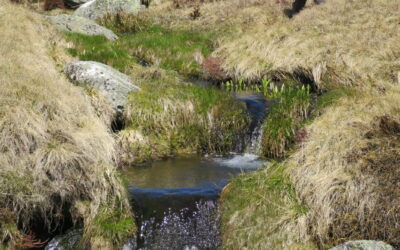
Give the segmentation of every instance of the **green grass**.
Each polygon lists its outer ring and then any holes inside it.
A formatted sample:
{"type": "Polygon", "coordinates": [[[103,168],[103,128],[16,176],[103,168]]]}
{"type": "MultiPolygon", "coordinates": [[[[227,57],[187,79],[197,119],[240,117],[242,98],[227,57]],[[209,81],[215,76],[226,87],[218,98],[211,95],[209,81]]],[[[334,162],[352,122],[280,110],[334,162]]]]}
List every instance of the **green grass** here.
{"type": "Polygon", "coordinates": [[[131,67],[139,63],[149,65],[154,65],[164,69],[176,71],[187,78],[201,76],[201,68],[195,59],[195,53],[198,52],[205,56],[209,55],[212,51],[214,34],[210,33],[181,30],[169,30],[160,26],[152,26],[140,31],[133,33],[120,34],[120,39],[113,43],[109,42],[105,37],[99,36],[90,36],[79,34],[66,34],[68,40],[74,44],[74,48],[67,49],[70,54],[77,57],[81,60],[89,60],[101,62],[109,65],[123,72],[127,72],[131,67]]]}
{"type": "Polygon", "coordinates": [[[357,95],[357,91],[355,89],[347,87],[339,87],[335,88],[329,89],[319,96],[318,97],[314,106],[314,108],[313,112],[317,115],[322,112],[323,109],[334,104],[341,98],[347,96],[355,96],[357,95]]]}
{"type": "Polygon", "coordinates": [[[242,175],[233,179],[227,191],[222,196],[222,217],[223,249],[313,249],[313,246],[296,235],[295,227],[291,228],[288,224],[295,225],[298,218],[307,213],[308,208],[299,202],[296,196],[295,190],[285,172],[285,165],[282,163],[272,163],[264,169],[251,173],[242,175]]]}
{"type": "Polygon", "coordinates": [[[137,64],[136,63],[135,59],[131,56],[125,48],[121,47],[119,42],[111,43],[103,36],[91,36],[73,33],[65,33],[67,40],[73,43],[74,47],[67,50],[73,56],[77,57],[81,60],[90,61],[95,61],[103,63],[111,66],[120,71],[125,72],[133,65],[137,64]]]}
{"type": "Polygon", "coordinates": [[[283,87],[270,95],[276,99],[275,103],[273,103],[268,115],[263,125],[262,148],[263,155],[275,157],[283,157],[290,146],[294,141],[297,132],[307,118],[311,104],[311,94],[308,87],[300,86],[295,87],[289,87],[285,88],[283,87]]]}
{"type": "Polygon", "coordinates": [[[162,77],[148,79],[141,85],[142,91],[131,94],[130,102],[132,109],[138,111],[130,117],[127,126],[127,130],[135,130],[146,136],[146,143],[133,144],[130,149],[136,152],[136,160],[140,162],[154,158],[164,157],[171,154],[191,152],[208,153],[226,153],[233,149],[243,136],[249,123],[249,118],[245,111],[245,105],[235,100],[228,94],[215,88],[205,88],[182,82],[174,76],[164,72],[162,77]]]}
{"type": "Polygon", "coordinates": [[[187,77],[196,77],[200,75],[201,71],[200,66],[195,60],[195,52],[199,51],[205,56],[209,55],[213,50],[212,33],[200,32],[181,30],[172,30],[166,29],[160,26],[153,26],[145,30],[132,34],[123,35],[121,39],[121,46],[127,48],[130,53],[145,62],[153,65],[157,65],[164,69],[174,70],[187,77]]]}
{"type": "Polygon", "coordinates": [[[135,235],[136,227],[134,221],[134,219],[130,213],[124,212],[124,209],[113,206],[115,205],[110,205],[104,204],[99,210],[89,227],[84,233],[84,239],[86,238],[99,237],[109,243],[116,248],[120,247],[127,242],[127,240],[135,235]]]}

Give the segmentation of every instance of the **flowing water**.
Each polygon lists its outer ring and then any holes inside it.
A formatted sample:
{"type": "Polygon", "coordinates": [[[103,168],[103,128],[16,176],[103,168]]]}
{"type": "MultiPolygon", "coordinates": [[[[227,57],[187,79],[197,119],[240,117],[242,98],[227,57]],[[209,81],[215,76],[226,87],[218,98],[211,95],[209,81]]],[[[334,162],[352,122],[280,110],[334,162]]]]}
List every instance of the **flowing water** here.
{"type": "Polygon", "coordinates": [[[132,241],[126,245],[124,249],[217,249],[220,245],[219,221],[217,201],[221,191],[229,182],[231,178],[239,174],[260,168],[265,163],[256,156],[262,131],[261,126],[267,109],[265,101],[261,96],[252,94],[240,95],[235,97],[247,104],[247,111],[253,116],[247,141],[248,146],[247,153],[235,154],[228,156],[209,156],[203,157],[195,155],[183,156],[151,163],[145,166],[127,169],[124,174],[129,183],[129,191],[132,199],[132,203],[138,217],[139,234],[136,241],[132,241]]]}
{"type": "MultiPolygon", "coordinates": [[[[133,237],[122,249],[127,250],[171,249],[175,250],[218,249],[220,245],[219,219],[218,212],[218,199],[222,189],[228,184],[232,177],[260,168],[264,163],[257,155],[262,133],[261,125],[267,110],[267,104],[262,97],[253,93],[243,95],[237,95],[236,98],[246,103],[247,109],[253,118],[247,140],[247,153],[237,154],[233,153],[228,156],[205,156],[189,155],[153,162],[140,167],[128,167],[123,173],[128,183],[131,202],[135,212],[139,229],[138,235],[133,237]]],[[[46,249],[64,249],[59,247],[61,239],[55,238],[46,249]]]]}
{"type": "Polygon", "coordinates": [[[144,167],[127,169],[124,174],[129,183],[129,190],[135,210],[138,215],[138,222],[140,229],[137,245],[138,249],[186,249],[217,249],[220,243],[219,230],[219,221],[216,202],[221,191],[231,178],[241,173],[257,169],[262,166],[263,162],[257,156],[249,154],[233,155],[229,157],[202,157],[194,155],[179,157],[151,163],[144,167]]]}

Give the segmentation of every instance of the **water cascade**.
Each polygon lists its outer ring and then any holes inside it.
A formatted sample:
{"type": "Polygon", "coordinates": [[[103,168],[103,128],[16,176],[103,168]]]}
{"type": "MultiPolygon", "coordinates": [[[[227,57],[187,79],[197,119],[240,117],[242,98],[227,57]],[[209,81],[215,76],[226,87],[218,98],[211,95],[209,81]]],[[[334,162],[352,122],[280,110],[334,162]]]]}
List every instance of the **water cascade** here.
{"type": "Polygon", "coordinates": [[[131,195],[133,207],[138,215],[137,223],[140,229],[136,241],[132,241],[125,245],[125,249],[216,249],[220,246],[218,207],[217,202],[221,191],[235,175],[260,168],[264,163],[257,155],[261,133],[261,125],[266,112],[266,102],[260,95],[246,95],[235,96],[239,100],[245,102],[248,110],[252,117],[252,121],[247,141],[247,149],[245,153],[233,153],[228,156],[206,156],[202,157],[196,155],[182,156],[165,160],[153,162],[141,167],[130,168],[125,171],[125,176],[129,183],[129,191],[131,195]]]}

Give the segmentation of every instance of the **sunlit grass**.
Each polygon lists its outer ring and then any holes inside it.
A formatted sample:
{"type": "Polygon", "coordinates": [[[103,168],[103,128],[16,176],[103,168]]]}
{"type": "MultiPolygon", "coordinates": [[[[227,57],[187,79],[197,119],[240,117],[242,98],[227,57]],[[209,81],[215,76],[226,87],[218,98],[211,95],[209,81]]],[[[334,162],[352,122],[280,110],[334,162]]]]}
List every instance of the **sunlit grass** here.
{"type": "Polygon", "coordinates": [[[141,29],[137,28],[134,33],[119,33],[120,39],[113,43],[101,36],[89,36],[77,34],[66,34],[67,38],[74,43],[74,47],[68,50],[71,55],[78,57],[82,60],[91,60],[101,62],[109,65],[121,71],[126,71],[134,65],[139,63],[148,66],[153,65],[164,69],[176,71],[187,78],[201,76],[201,66],[195,59],[196,53],[200,53],[204,56],[209,55],[213,49],[213,44],[214,34],[210,32],[199,32],[188,30],[171,30],[158,25],[152,25],[148,26],[143,26],[141,29]]]}

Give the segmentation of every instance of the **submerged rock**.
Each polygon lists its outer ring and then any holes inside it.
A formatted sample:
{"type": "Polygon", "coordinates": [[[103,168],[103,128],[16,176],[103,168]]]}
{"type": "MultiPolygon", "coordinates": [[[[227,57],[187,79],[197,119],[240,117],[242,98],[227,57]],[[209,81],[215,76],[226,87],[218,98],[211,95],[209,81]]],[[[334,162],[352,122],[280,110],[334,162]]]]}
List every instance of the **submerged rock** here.
{"type": "Polygon", "coordinates": [[[64,71],[68,78],[75,83],[83,84],[87,84],[97,89],[110,100],[117,115],[121,115],[127,102],[127,97],[130,92],[140,90],[140,88],[135,85],[128,76],[116,70],[111,67],[101,63],[90,61],[77,61],[75,62],[71,62],[66,65],[64,71]]]}
{"type": "Polygon", "coordinates": [[[118,36],[114,34],[111,30],[99,25],[92,20],[83,17],[63,14],[55,16],[48,16],[47,19],[49,20],[60,30],[83,34],[88,35],[101,35],[105,36],[108,40],[113,41],[117,40],[118,36]]]}
{"type": "Polygon", "coordinates": [[[139,11],[143,7],[140,0],[92,0],[80,6],[75,12],[74,15],[83,17],[95,20],[99,18],[108,13],[124,12],[125,13],[135,13],[139,11]]]}
{"type": "Polygon", "coordinates": [[[395,250],[392,246],[381,241],[365,240],[359,240],[357,241],[350,241],[335,247],[334,247],[329,250],[395,250]]]}

